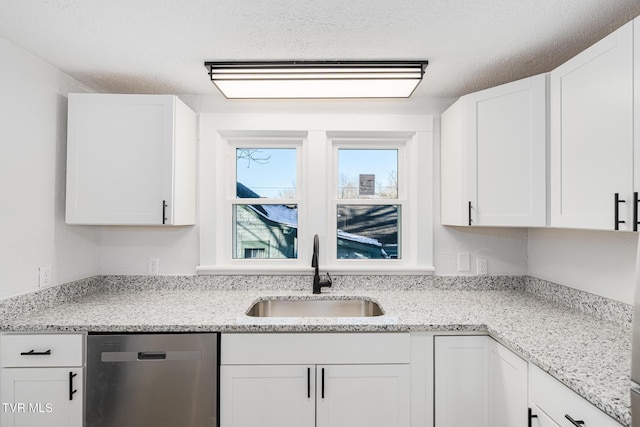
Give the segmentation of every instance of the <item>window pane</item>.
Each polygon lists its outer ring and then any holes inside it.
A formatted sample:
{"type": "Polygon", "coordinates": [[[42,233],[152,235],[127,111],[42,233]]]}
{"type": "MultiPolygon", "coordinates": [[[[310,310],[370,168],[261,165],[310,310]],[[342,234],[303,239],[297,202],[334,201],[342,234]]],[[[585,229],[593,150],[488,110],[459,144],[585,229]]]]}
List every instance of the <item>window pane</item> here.
{"type": "Polygon", "coordinates": [[[297,161],[295,148],[286,149],[248,148],[236,148],[236,179],[237,187],[236,198],[296,198],[296,169],[297,161]]]}
{"type": "Polygon", "coordinates": [[[379,198],[396,199],[398,195],[397,171],[398,167],[398,150],[394,149],[338,149],[338,199],[379,198]]]}
{"type": "Polygon", "coordinates": [[[257,205],[240,204],[233,206],[233,239],[234,243],[233,254],[233,259],[246,258],[265,258],[272,259],[297,258],[297,220],[298,212],[297,205],[271,205],[267,204],[257,205]]]}
{"type": "Polygon", "coordinates": [[[389,259],[402,258],[399,251],[400,221],[400,206],[394,205],[337,205],[337,258],[342,259],[389,259]]]}

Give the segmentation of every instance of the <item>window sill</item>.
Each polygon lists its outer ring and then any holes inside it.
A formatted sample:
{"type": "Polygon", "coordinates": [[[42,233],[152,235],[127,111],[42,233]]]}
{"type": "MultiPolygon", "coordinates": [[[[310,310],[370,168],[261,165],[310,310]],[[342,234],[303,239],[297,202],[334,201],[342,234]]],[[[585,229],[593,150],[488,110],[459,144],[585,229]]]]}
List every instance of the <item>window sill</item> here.
{"type": "MultiPolygon", "coordinates": [[[[347,275],[382,276],[386,275],[391,276],[432,275],[435,271],[434,266],[412,268],[396,266],[388,266],[384,267],[374,266],[328,266],[320,266],[320,274],[323,275],[326,271],[332,275],[347,275]]],[[[307,275],[313,273],[313,268],[285,267],[273,267],[269,268],[261,267],[238,267],[230,266],[226,267],[218,266],[197,266],[196,269],[198,275],[271,275],[275,276],[286,275],[307,275]]]]}

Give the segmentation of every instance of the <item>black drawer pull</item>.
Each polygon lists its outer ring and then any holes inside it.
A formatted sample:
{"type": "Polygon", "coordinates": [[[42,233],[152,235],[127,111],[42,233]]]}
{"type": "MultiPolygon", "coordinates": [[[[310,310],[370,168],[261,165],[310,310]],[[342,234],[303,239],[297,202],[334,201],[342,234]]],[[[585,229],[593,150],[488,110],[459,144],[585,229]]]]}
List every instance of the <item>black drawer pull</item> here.
{"type": "Polygon", "coordinates": [[[69,400],[73,400],[73,395],[78,391],[73,389],[73,378],[78,375],[70,371],[69,374],[69,400]]]}
{"type": "Polygon", "coordinates": [[[572,424],[573,425],[577,427],[581,427],[585,424],[584,421],[580,420],[575,420],[570,416],[567,414],[565,414],[565,418],[571,422],[572,424]]]}
{"type": "Polygon", "coordinates": [[[51,351],[49,348],[49,350],[42,352],[36,352],[35,350],[31,350],[27,352],[21,352],[20,355],[23,356],[34,356],[51,355],[51,351]]]}
{"type": "Polygon", "coordinates": [[[311,398],[311,368],[308,367],[307,370],[307,398],[311,398]]]}

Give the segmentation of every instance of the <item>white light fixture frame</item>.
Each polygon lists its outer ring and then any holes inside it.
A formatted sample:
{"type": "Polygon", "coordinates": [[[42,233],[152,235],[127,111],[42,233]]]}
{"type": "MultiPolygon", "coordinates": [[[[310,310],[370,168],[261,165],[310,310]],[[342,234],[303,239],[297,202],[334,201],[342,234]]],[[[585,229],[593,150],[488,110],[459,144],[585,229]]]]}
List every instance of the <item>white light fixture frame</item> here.
{"type": "Polygon", "coordinates": [[[205,62],[211,80],[227,99],[308,99],[331,98],[409,98],[422,79],[429,61],[277,61],[273,62],[205,62]]]}

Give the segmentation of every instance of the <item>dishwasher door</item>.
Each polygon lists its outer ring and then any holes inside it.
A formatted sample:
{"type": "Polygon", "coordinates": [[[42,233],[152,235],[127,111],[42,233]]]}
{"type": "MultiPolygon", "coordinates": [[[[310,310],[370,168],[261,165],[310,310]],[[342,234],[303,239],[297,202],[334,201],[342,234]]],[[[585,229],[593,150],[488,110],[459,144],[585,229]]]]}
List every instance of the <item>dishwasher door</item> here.
{"type": "Polygon", "coordinates": [[[218,407],[218,379],[219,363],[218,356],[219,334],[213,333],[196,334],[145,334],[91,335],[87,336],[87,358],[85,427],[216,427],[218,407]]]}

